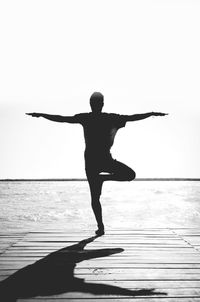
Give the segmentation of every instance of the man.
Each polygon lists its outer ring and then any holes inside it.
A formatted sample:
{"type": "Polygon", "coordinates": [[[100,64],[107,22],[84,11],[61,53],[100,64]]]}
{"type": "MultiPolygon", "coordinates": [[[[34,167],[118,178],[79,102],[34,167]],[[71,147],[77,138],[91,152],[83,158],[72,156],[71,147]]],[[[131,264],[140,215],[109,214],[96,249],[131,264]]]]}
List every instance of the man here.
{"type": "Polygon", "coordinates": [[[80,123],[83,127],[86,147],[85,152],[85,168],[87,177],[89,184],[91,195],[92,208],[97,222],[98,227],[96,234],[100,236],[104,234],[104,225],[102,219],[102,211],[100,201],[102,186],[103,182],[108,180],[117,181],[130,181],[135,179],[135,172],[130,168],[124,164],[118,161],[113,159],[110,150],[114,142],[115,136],[118,130],[126,125],[126,122],[141,120],[153,116],[162,116],[166,115],[165,113],[153,112],[142,114],[126,115],[112,114],[101,112],[104,104],[104,98],[102,94],[98,92],[96,92],[91,95],[90,100],[91,112],[78,114],[71,116],[52,115],[40,113],[26,113],[34,117],[43,117],[52,121],[72,123],[80,123]],[[100,174],[105,171],[108,174],[100,174]]]}

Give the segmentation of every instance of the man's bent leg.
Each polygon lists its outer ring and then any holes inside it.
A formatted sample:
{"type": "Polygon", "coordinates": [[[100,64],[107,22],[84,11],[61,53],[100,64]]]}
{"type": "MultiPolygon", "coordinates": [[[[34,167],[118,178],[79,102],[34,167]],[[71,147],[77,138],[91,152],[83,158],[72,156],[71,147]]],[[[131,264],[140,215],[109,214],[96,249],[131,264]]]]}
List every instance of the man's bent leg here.
{"type": "Polygon", "coordinates": [[[136,173],[131,168],[124,164],[116,160],[112,160],[105,172],[111,173],[107,175],[100,175],[102,181],[108,181],[106,180],[117,181],[131,181],[135,179],[136,175],[136,173]]]}

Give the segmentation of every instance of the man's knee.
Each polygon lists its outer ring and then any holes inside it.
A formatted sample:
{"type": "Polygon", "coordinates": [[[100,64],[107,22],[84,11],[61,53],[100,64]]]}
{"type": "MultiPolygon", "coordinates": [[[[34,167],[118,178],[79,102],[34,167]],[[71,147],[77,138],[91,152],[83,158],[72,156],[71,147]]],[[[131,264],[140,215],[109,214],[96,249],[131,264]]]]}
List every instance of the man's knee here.
{"type": "Polygon", "coordinates": [[[136,174],[134,170],[130,169],[127,174],[127,180],[130,181],[134,180],[136,176],[136,174]]]}

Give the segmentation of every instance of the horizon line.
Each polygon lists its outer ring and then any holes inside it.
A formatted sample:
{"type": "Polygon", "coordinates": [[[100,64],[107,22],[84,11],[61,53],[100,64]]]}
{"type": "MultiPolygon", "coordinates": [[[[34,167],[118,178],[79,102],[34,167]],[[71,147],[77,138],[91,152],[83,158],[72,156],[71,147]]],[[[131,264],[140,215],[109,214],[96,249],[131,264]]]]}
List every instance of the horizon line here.
{"type": "MultiPolygon", "coordinates": [[[[0,182],[9,181],[87,181],[87,179],[85,178],[7,178],[5,179],[0,179],[0,182]]],[[[137,178],[133,181],[200,181],[200,178],[188,178],[182,177],[184,178],[178,177],[159,178],[155,177],[150,178],[146,177],[148,178],[137,178]]]]}

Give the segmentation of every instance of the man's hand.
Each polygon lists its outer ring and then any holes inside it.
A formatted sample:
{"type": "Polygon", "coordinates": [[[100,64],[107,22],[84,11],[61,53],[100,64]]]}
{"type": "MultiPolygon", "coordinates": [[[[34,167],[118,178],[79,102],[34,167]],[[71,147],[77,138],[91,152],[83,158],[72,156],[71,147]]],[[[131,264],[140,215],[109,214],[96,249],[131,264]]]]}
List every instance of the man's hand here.
{"type": "Polygon", "coordinates": [[[42,114],[40,113],[26,113],[26,115],[29,115],[33,117],[37,117],[37,118],[42,116],[42,114]]]}
{"type": "Polygon", "coordinates": [[[152,112],[152,116],[163,116],[168,115],[168,113],[154,112],[152,112]]]}
{"type": "Polygon", "coordinates": [[[26,115],[29,115],[33,117],[38,117],[36,118],[41,117],[47,119],[51,121],[58,122],[60,122],[65,123],[63,122],[70,123],[79,123],[79,121],[76,116],[66,116],[54,115],[43,113],[37,113],[33,112],[35,113],[26,113],[26,115]]]}

